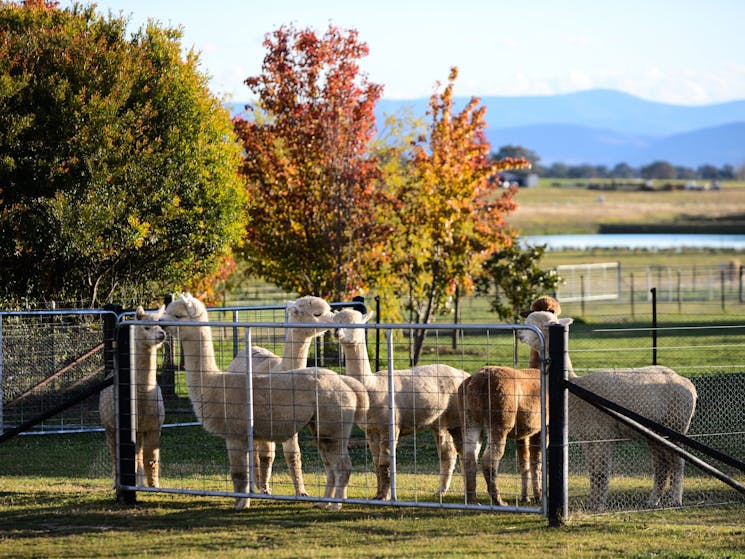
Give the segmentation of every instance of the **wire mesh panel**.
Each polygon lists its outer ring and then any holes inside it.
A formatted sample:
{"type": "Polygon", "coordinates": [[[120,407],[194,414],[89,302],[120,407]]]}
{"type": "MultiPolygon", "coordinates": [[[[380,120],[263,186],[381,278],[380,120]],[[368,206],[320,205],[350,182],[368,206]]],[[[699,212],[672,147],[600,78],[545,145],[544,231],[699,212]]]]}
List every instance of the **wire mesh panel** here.
{"type": "Polygon", "coordinates": [[[89,389],[102,381],[105,375],[105,346],[107,341],[105,318],[110,319],[112,326],[117,318],[113,313],[105,311],[36,311],[0,313],[0,389],[2,406],[0,410],[0,432],[5,433],[29,422],[34,423],[28,427],[33,432],[57,432],[99,425],[97,414],[97,393],[85,398],[73,405],[67,405],[79,400],[89,389]]]}
{"type": "MultiPolygon", "coordinates": [[[[745,459],[745,373],[745,326],[725,326],[670,328],[658,329],[653,351],[649,329],[607,329],[596,331],[576,324],[570,331],[571,361],[579,377],[575,382],[581,386],[590,387],[603,396],[741,462],[745,459]]],[[[589,405],[570,394],[569,434],[572,441],[570,451],[570,495],[572,511],[601,511],[640,510],[668,506],[691,506],[719,504],[743,500],[743,495],[695,465],[686,464],[681,494],[675,483],[683,461],[675,455],[662,451],[635,432],[618,424],[589,405]]],[[[745,472],[683,445],[684,449],[721,471],[741,485],[745,482],[745,472]]]]}
{"type": "MultiPolygon", "coordinates": [[[[429,328],[421,361],[413,370],[409,364],[411,325],[383,325],[361,324],[346,327],[369,338],[376,327],[382,330],[386,341],[381,357],[386,366],[378,374],[371,370],[369,348],[353,355],[342,346],[338,325],[289,323],[277,360],[296,359],[298,350],[311,368],[282,372],[281,367],[268,373],[260,371],[268,353],[253,341],[253,331],[277,325],[262,323],[217,321],[197,307],[184,306],[163,316],[166,330],[174,332],[176,355],[182,355],[184,371],[177,392],[188,397],[200,427],[179,429],[183,436],[163,433],[160,491],[193,492],[234,497],[236,508],[246,506],[246,497],[315,501],[334,507],[344,501],[411,506],[466,507],[464,484],[454,445],[462,440],[456,396],[461,381],[485,365],[527,363],[527,356],[516,353],[514,329],[506,325],[460,325],[454,339],[452,326],[437,325],[429,328]],[[244,341],[237,357],[224,366],[232,352],[232,339],[219,333],[238,330],[244,341]],[[307,344],[290,343],[305,329],[307,344]],[[336,331],[338,337],[321,333],[322,329],[336,331]],[[273,439],[277,446],[272,449],[264,440],[273,439]],[[297,444],[292,444],[292,434],[298,431],[297,444]]],[[[500,466],[500,484],[505,501],[494,504],[513,510],[541,511],[540,502],[521,509],[522,484],[514,443],[510,443],[500,466]]],[[[485,480],[479,475],[477,491],[481,494],[483,506],[491,506],[485,480]]]]}

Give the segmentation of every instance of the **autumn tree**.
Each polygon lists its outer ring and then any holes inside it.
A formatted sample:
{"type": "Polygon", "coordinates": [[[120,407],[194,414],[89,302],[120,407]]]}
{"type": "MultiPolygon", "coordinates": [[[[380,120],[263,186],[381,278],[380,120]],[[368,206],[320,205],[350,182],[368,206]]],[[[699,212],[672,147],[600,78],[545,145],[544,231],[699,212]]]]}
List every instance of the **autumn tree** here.
{"type": "Polygon", "coordinates": [[[244,148],[243,172],[252,202],[245,257],[255,273],[290,291],[338,299],[359,293],[365,283],[366,245],[381,232],[369,210],[375,206],[375,185],[378,174],[376,161],[369,155],[368,146],[375,133],[374,107],[382,92],[381,86],[371,83],[360,73],[358,61],[369,53],[367,45],[359,41],[357,32],[330,26],[322,37],[310,29],[299,30],[284,25],[265,37],[266,54],[260,74],[244,81],[256,97],[249,119],[236,118],[234,124],[244,148]]]}
{"type": "MultiPolygon", "coordinates": [[[[384,182],[388,198],[389,222],[393,230],[385,245],[377,247],[377,254],[387,257],[385,267],[398,282],[397,295],[404,303],[410,323],[430,324],[436,313],[446,311],[454,298],[471,292],[482,262],[494,251],[511,242],[511,234],[505,224],[504,216],[516,208],[512,189],[499,189],[491,178],[504,169],[524,167],[528,162],[519,159],[489,160],[490,147],[485,137],[485,109],[478,98],[472,98],[460,112],[453,109],[453,90],[458,71],[454,67],[443,90],[432,95],[427,114],[427,129],[415,141],[405,165],[396,164],[404,159],[405,148],[402,144],[400,153],[389,153],[387,172],[384,182]]],[[[411,362],[418,363],[426,333],[423,328],[412,332],[411,362]]]]}
{"type": "Polygon", "coordinates": [[[163,291],[193,285],[223,268],[233,246],[239,242],[245,226],[245,194],[239,174],[240,153],[227,112],[209,91],[195,52],[182,55],[181,32],[151,23],[128,38],[124,18],[97,15],[95,8],[78,5],[62,10],[52,3],[38,2],[0,2],[0,267],[4,271],[0,297],[8,301],[52,299],[94,305],[114,300],[126,304],[154,301],[163,291]]]}

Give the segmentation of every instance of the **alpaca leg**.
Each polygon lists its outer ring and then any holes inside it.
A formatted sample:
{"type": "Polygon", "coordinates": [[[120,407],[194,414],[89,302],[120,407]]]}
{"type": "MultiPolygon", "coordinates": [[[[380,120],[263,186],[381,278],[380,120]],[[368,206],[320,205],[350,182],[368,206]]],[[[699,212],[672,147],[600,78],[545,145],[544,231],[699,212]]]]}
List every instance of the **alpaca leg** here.
{"type": "Polygon", "coordinates": [[[159,430],[144,432],[142,441],[143,445],[143,459],[145,472],[148,486],[153,487],[159,487],[159,430]]]}
{"type": "Polygon", "coordinates": [[[382,450],[381,447],[381,437],[379,433],[371,429],[369,429],[366,434],[367,441],[374,465],[376,476],[376,494],[375,499],[380,499],[380,489],[382,481],[381,479],[380,458],[382,450]]]}
{"type": "MultiPolygon", "coordinates": [[[[319,445],[319,455],[323,464],[326,476],[326,483],[323,496],[325,498],[332,498],[333,494],[333,489],[335,481],[335,472],[333,468],[332,461],[325,444],[321,441],[319,445]]],[[[323,502],[318,502],[315,506],[321,509],[329,508],[329,503],[323,502]]]]}
{"type": "MultiPolygon", "coordinates": [[[[349,441],[335,441],[319,444],[319,451],[327,473],[326,485],[324,496],[328,498],[343,500],[347,495],[347,490],[352,468],[351,458],[346,450],[349,441]]],[[[343,507],[341,501],[328,504],[318,504],[319,507],[331,510],[339,510],[343,507]]]]}
{"type": "Polygon", "coordinates": [[[515,441],[518,460],[518,467],[521,478],[521,502],[526,503],[530,502],[529,490],[531,483],[531,472],[530,447],[528,438],[523,438],[515,441]]]}
{"type": "Polygon", "coordinates": [[[663,449],[656,445],[650,444],[650,450],[653,472],[653,487],[647,501],[648,507],[657,507],[660,503],[662,496],[664,492],[668,477],[668,462],[666,454],[663,449]]]}
{"type": "Polygon", "coordinates": [[[476,491],[477,477],[477,466],[478,456],[481,448],[482,434],[482,429],[480,425],[471,425],[466,427],[463,431],[462,466],[464,478],[466,503],[471,504],[478,504],[476,491]]]}
{"type": "Polygon", "coordinates": [[[670,497],[673,506],[682,506],[683,502],[683,485],[685,465],[685,460],[679,456],[671,454],[668,459],[669,460],[668,467],[671,477],[671,493],[670,497]]]}
{"type": "Polygon", "coordinates": [[[112,467],[112,473],[113,487],[116,488],[116,472],[117,468],[116,457],[115,432],[114,430],[110,430],[106,429],[106,443],[110,454],[112,467]]]}
{"type": "Polygon", "coordinates": [[[440,484],[437,496],[441,497],[445,495],[450,486],[457,459],[457,455],[454,442],[450,434],[447,430],[434,428],[433,431],[437,445],[438,455],[440,466],[439,480],[440,484]]]}
{"type": "Polygon", "coordinates": [[[305,488],[303,479],[301,453],[299,445],[298,435],[297,432],[294,436],[283,443],[283,451],[290,475],[292,479],[296,496],[309,496],[305,488]]]}
{"type": "MultiPolygon", "coordinates": [[[[377,469],[378,475],[378,490],[375,498],[382,500],[390,500],[392,491],[391,486],[391,442],[387,433],[382,435],[379,450],[379,460],[377,469]]],[[[394,443],[397,442],[399,432],[397,429],[394,433],[394,443]]]]}
{"type": "Polygon", "coordinates": [[[590,477],[590,499],[589,508],[593,510],[601,511],[605,509],[607,502],[610,475],[611,459],[611,453],[612,447],[610,443],[604,442],[591,442],[586,444],[585,449],[585,457],[590,477]]]}
{"type": "Polygon", "coordinates": [[[254,456],[255,482],[258,486],[258,491],[263,494],[271,494],[269,484],[272,473],[272,468],[276,453],[276,443],[269,441],[255,441],[254,446],[254,456]]]}
{"type": "Polygon", "coordinates": [[[486,481],[488,492],[491,498],[492,504],[496,504],[502,506],[507,505],[502,499],[499,491],[497,479],[498,470],[500,461],[504,453],[507,435],[507,431],[491,431],[489,435],[486,449],[482,457],[482,468],[484,477],[486,481]]]}
{"type": "Polygon", "coordinates": [[[542,450],[540,433],[536,433],[529,438],[531,473],[532,481],[533,497],[536,503],[540,503],[542,499],[542,450]]]}
{"type": "Polygon", "coordinates": [[[145,486],[145,475],[143,455],[143,433],[139,430],[136,434],[135,455],[136,485],[141,486],[145,486]]]}
{"type": "MultiPolygon", "coordinates": [[[[248,493],[248,452],[245,439],[241,438],[226,438],[226,443],[234,492],[239,493],[248,493]]],[[[246,497],[237,497],[233,508],[236,510],[246,509],[250,505],[250,499],[246,497]]]]}

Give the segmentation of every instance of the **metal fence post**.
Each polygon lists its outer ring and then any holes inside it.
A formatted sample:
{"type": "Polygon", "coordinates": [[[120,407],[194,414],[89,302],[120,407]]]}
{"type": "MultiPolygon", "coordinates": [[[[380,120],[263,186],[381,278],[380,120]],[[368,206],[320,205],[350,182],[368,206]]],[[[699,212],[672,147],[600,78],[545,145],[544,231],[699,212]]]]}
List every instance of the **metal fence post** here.
{"type": "Polygon", "coordinates": [[[657,291],[656,287],[650,289],[652,297],[652,364],[657,366],[657,291]]]}
{"type": "Polygon", "coordinates": [[[132,505],[136,504],[136,492],[131,489],[124,489],[125,486],[135,486],[137,481],[135,467],[135,432],[132,425],[134,412],[132,398],[133,394],[131,376],[130,347],[131,349],[130,336],[134,329],[125,323],[121,323],[117,331],[116,361],[115,370],[114,397],[117,413],[117,481],[116,498],[121,504],[132,505]]]}
{"type": "Polygon", "coordinates": [[[568,344],[568,329],[566,325],[556,324],[549,327],[548,407],[549,411],[549,441],[547,454],[548,484],[547,514],[549,526],[554,527],[562,525],[568,517],[568,394],[565,383],[567,377],[566,356],[568,344]]]}

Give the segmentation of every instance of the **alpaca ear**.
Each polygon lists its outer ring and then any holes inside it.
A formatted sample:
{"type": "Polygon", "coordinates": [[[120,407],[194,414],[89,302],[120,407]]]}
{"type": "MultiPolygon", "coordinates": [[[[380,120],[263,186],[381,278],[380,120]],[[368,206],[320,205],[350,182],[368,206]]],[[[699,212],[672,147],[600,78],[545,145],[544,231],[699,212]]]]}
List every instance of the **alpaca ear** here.
{"type": "Polygon", "coordinates": [[[362,323],[366,323],[371,319],[372,319],[374,315],[374,311],[369,311],[369,312],[362,316],[362,323]]]}
{"type": "Polygon", "coordinates": [[[136,319],[138,320],[142,320],[145,313],[144,309],[141,305],[137,307],[136,312],[136,319]]]}
{"type": "Polygon", "coordinates": [[[152,319],[155,320],[159,320],[164,313],[165,311],[165,305],[161,305],[158,310],[154,313],[152,313],[152,319]]]}

